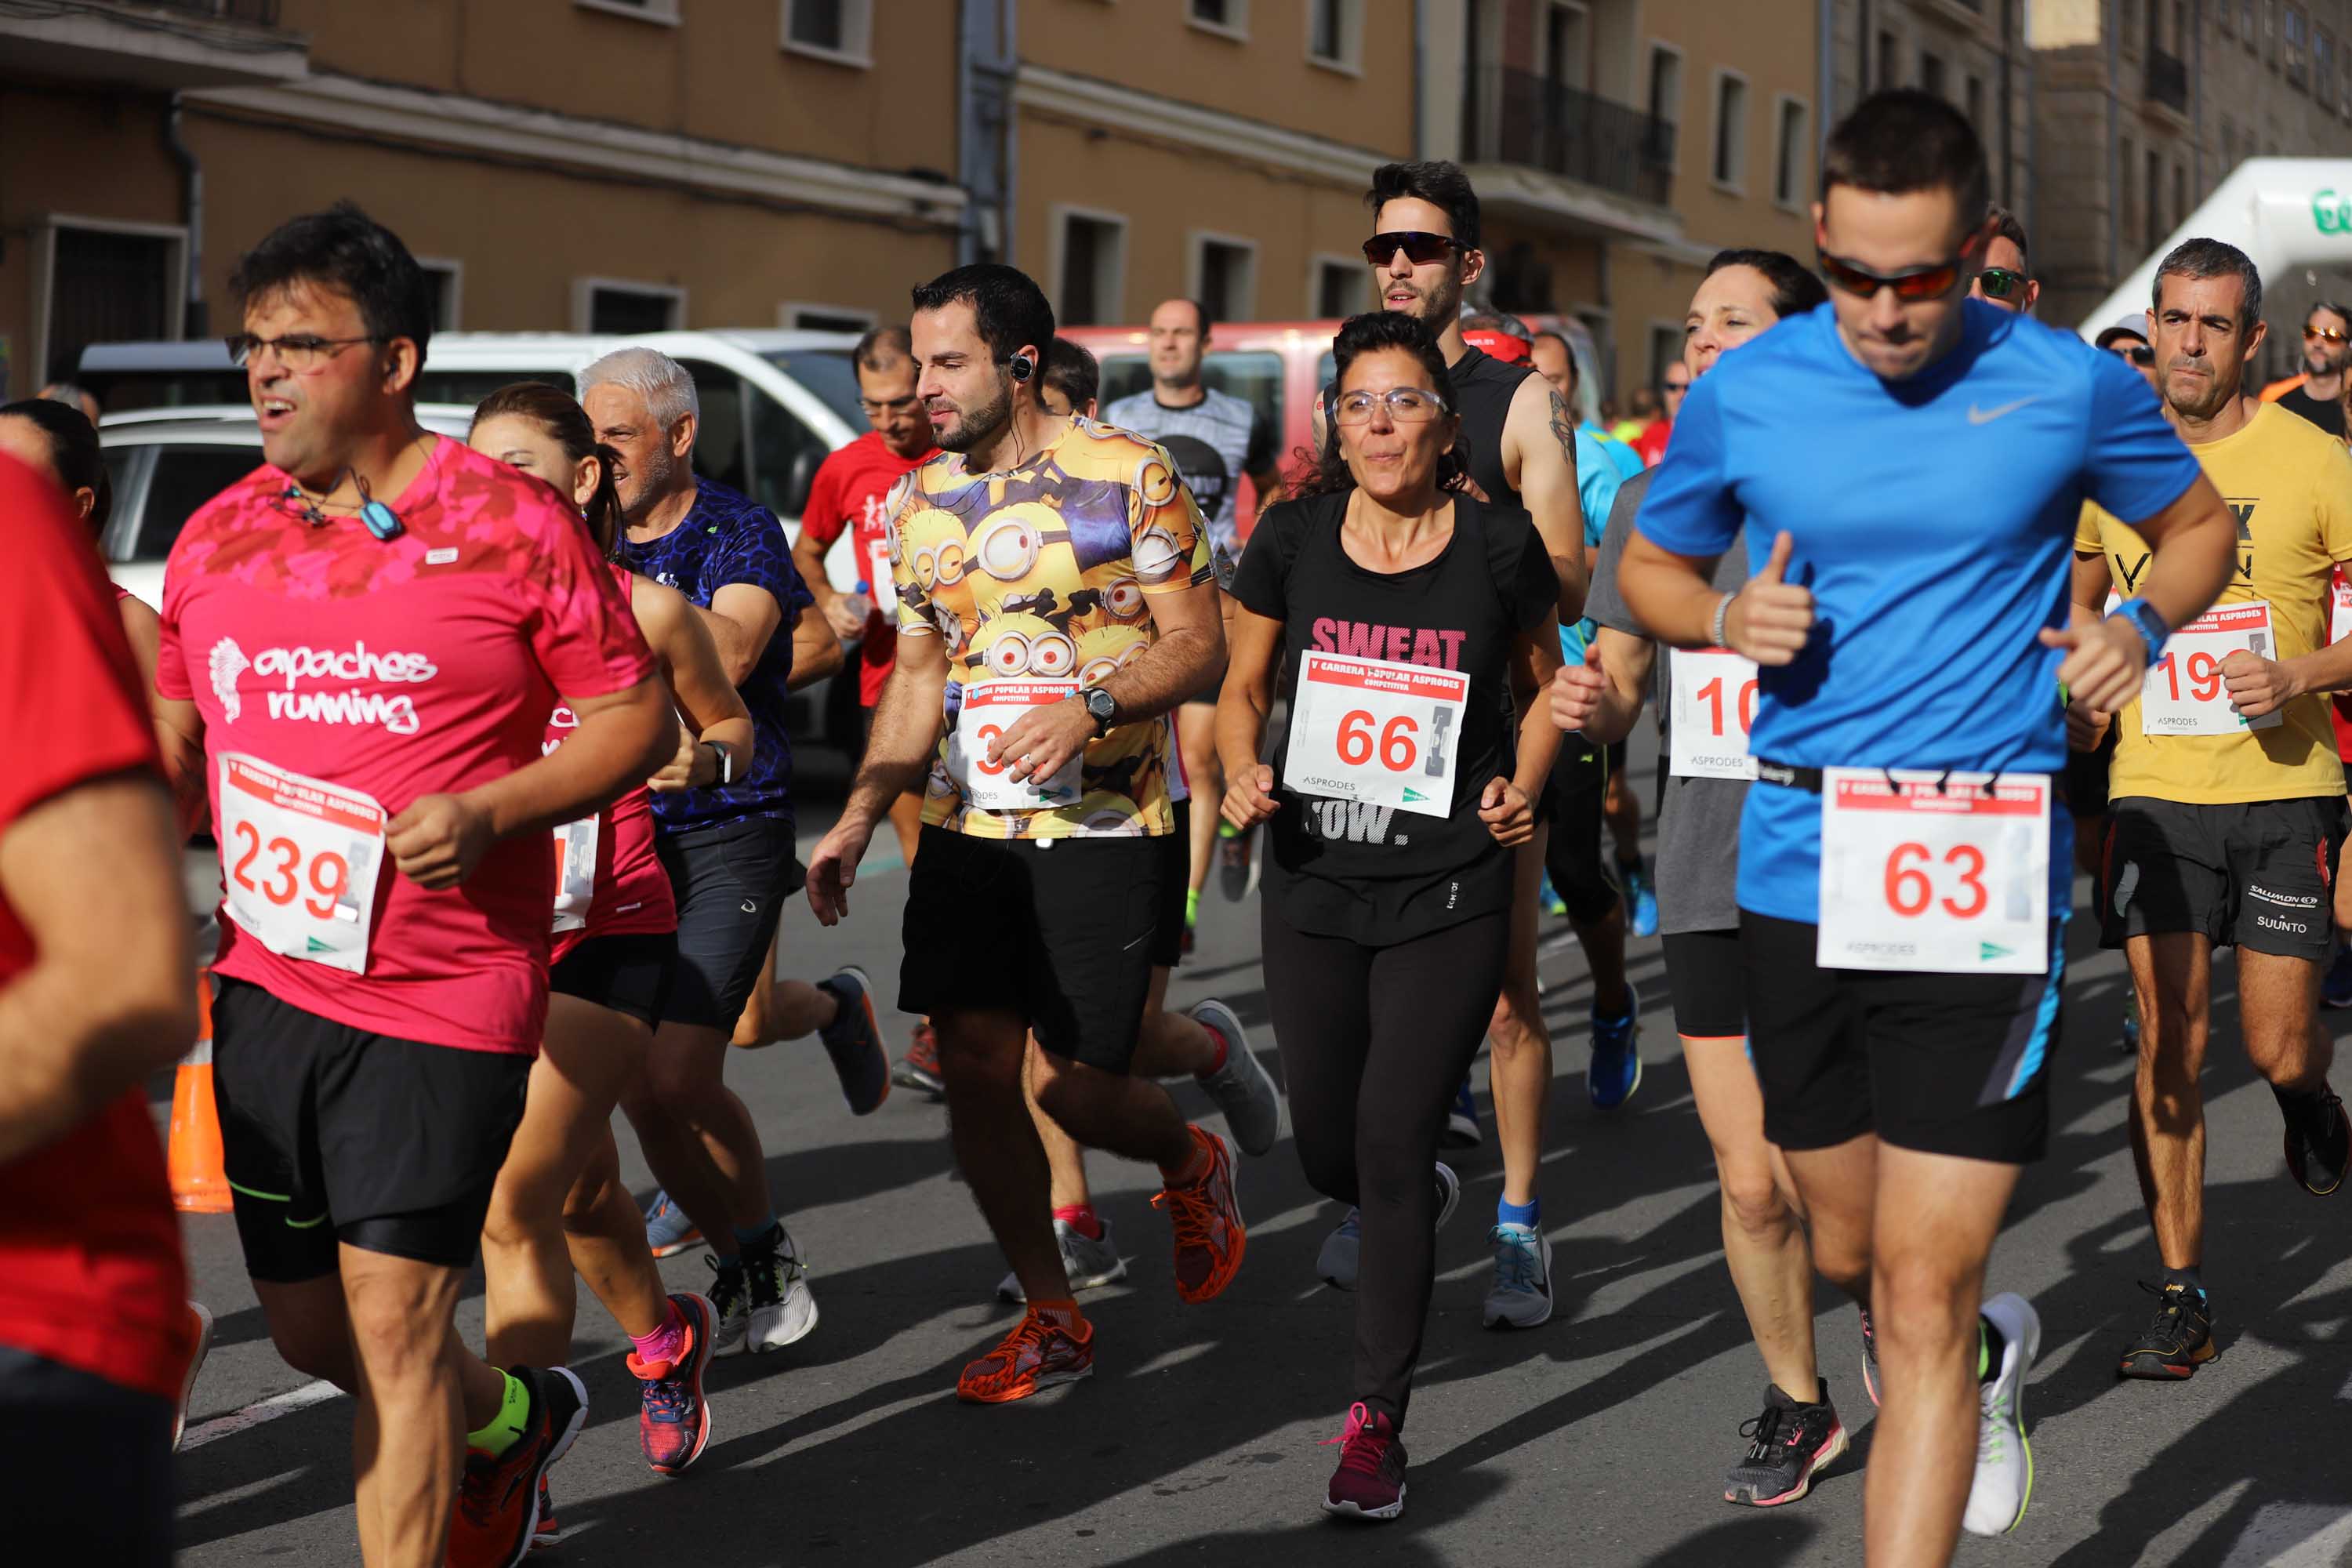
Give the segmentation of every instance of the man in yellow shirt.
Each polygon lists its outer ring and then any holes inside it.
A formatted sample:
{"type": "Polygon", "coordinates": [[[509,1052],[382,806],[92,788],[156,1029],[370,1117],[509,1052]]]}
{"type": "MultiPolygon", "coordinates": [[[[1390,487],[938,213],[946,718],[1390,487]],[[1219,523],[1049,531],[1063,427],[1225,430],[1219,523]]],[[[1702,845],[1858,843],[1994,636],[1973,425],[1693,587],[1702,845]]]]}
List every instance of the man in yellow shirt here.
{"type": "MultiPolygon", "coordinates": [[[[2346,784],[2323,693],[2352,687],[2352,643],[2326,645],[2330,565],[2352,559],[2352,456],[2316,427],[2246,393],[2243,368],[2263,342],[2260,275],[2243,253],[2218,240],[2189,239],[2160,264],[2149,323],[2166,413],[2238,518],[2238,570],[2211,610],[2186,627],[2150,627],[2151,646],[2164,643],[2137,699],[2120,713],[2098,887],[2103,944],[2126,951],[2142,1030],[2130,1122],[2133,1149],[2165,1273],[2154,1320],[2124,1348],[2120,1376],[2180,1381],[2214,1355],[2210,1307],[2202,1281],[2204,1128],[2199,1078],[2206,1047],[2212,949],[2235,945],[2244,1045],[2279,1101],[2291,1173],[2313,1194],[2333,1193],[2352,1160],[2352,1123],[2327,1082],[2333,1041],[2315,1027],[2317,984],[2331,948],[2329,880],[2347,831],[2346,784]]],[[[2079,614],[2099,615],[2110,585],[2129,599],[2149,556],[2137,533],[2094,507],[2084,509],[2072,593],[2079,614]]],[[[2095,733],[2109,716],[2077,714],[2095,733]]]]}

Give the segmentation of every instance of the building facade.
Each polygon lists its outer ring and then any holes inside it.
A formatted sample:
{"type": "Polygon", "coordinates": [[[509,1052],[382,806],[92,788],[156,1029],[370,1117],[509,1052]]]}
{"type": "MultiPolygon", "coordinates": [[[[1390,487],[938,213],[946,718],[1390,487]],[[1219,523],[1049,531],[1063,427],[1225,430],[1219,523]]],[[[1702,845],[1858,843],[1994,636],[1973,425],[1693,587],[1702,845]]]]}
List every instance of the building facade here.
{"type": "Polygon", "coordinates": [[[1830,85],[1830,126],[1870,91],[1900,87],[1918,88],[1942,97],[1967,114],[1988,150],[1993,198],[2017,213],[2032,233],[2036,227],[2033,133],[2034,52],[2027,46],[2028,0],[1829,0],[1822,67],[1830,85]]]}

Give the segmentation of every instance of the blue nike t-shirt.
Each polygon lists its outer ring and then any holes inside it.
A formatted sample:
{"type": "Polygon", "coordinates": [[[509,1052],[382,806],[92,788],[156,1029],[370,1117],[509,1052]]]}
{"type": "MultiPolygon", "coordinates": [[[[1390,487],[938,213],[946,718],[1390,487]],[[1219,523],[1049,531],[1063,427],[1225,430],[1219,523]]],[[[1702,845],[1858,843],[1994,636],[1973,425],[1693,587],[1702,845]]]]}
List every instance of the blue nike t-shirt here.
{"type": "MultiPolygon", "coordinates": [[[[1635,525],[1657,547],[1690,558],[1714,558],[1746,532],[1750,570],[1761,570],[1780,531],[1793,536],[1789,578],[1813,593],[1816,620],[1808,647],[1791,665],[1764,670],[1751,742],[1756,756],[1794,765],[2056,773],[2066,750],[2054,677],[2063,653],[2041,646],[2038,632],[2067,624],[2073,533],[2084,499],[2127,521],[2145,520],[2179,499],[2201,475],[2139,373],[2122,360],[2029,319],[1969,300],[1960,343],[1942,360],[1905,382],[1882,381],[1847,350],[1827,303],[1727,355],[1693,387],[1635,525]]],[[[1797,922],[1818,921],[1821,797],[1791,787],[1750,789],[1743,814],[1738,893],[1742,909],[1797,922]]],[[[2051,910],[2063,912],[2071,900],[2071,823],[2053,807],[2051,910]]]]}
{"type": "Polygon", "coordinates": [[[750,768],[730,784],[652,795],[652,805],[658,830],[667,835],[719,827],[753,817],[792,818],[792,755],[786,722],[795,619],[814,598],[792,563],[788,542],[775,514],[763,505],[698,474],[696,500],[685,519],[672,532],[641,543],[624,540],[620,561],[631,570],[678,591],[698,607],[709,609],[716,591],[736,582],[764,589],[777,600],[782,617],[740,690],[753,722],[755,751],[750,768]]]}

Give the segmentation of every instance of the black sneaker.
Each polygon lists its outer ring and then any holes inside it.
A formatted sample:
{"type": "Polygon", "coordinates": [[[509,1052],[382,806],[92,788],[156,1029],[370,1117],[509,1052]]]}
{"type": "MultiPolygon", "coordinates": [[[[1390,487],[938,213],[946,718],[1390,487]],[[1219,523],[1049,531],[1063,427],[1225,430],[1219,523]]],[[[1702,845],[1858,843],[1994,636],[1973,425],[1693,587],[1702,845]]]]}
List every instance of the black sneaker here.
{"type": "Polygon", "coordinates": [[[2198,1366],[2212,1359],[2218,1352],[2212,1341],[2210,1302],[2205,1292],[2177,1284],[2158,1286],[2143,1283],[2140,1288],[2158,1296],[2158,1305],[2147,1326],[2127,1344],[2118,1365],[2119,1377],[2159,1381],[2181,1381],[2192,1376],[2198,1366]]]}
{"type": "Polygon", "coordinates": [[[1849,1438],[1830,1403],[1825,1380],[1819,1404],[1799,1404],[1776,1385],[1769,1386],[1763,1412],[1741,1426],[1740,1432],[1751,1440],[1744,1458],[1727,1474],[1724,1499],[1728,1503],[1770,1508],[1796,1501],[1807,1494],[1815,1471],[1846,1452],[1849,1438]]]}
{"type": "Polygon", "coordinates": [[[838,1006],[835,1022],[819,1031],[820,1039],[835,1068],[845,1101],[854,1115],[868,1115],[886,1100],[893,1079],[892,1068],[877,1024],[872,1001],[873,984],[863,970],[851,964],[815,985],[835,998],[838,1006]]]}
{"type": "Polygon", "coordinates": [[[2338,1097],[2324,1082],[2320,1089],[2308,1095],[2273,1090],[2284,1121],[2284,1148],[2288,1169],[2298,1184],[2315,1195],[2330,1195],[2342,1183],[2352,1162],[2352,1125],[2338,1097]]]}

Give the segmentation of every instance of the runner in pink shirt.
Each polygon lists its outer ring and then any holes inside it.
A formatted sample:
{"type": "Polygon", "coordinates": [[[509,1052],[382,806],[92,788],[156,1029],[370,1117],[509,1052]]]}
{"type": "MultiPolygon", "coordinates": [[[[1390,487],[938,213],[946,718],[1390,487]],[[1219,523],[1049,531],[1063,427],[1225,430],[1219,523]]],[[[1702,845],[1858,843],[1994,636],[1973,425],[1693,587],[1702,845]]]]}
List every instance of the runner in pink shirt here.
{"type": "Polygon", "coordinates": [[[272,1336],[289,1364],[352,1390],[359,1536],[368,1564],[511,1563],[529,1547],[540,1479],[584,1420],[584,1391],[568,1370],[490,1367],[462,1348],[452,1321],[545,1020],[553,865],[549,835],[643,780],[673,752],[676,723],[624,597],[575,513],[539,482],[417,427],[412,400],[432,321],[422,271],[397,238],[345,204],[280,226],[236,267],[244,330],[230,341],[261,423],[266,463],[192,516],[168,562],[156,684],[174,785],[208,795],[226,886],[214,1015],[215,1089],[240,1239],[272,1336]],[[569,741],[542,757],[548,715],[561,700],[579,719],[569,741]]]}

